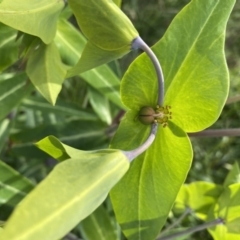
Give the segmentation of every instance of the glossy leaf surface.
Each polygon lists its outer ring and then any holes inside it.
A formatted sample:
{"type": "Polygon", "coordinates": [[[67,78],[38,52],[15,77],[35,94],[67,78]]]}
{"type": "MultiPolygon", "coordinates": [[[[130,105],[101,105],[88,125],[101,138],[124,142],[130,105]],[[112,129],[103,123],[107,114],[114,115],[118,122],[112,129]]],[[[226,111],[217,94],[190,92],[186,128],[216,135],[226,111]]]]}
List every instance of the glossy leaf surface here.
{"type": "MultiPolygon", "coordinates": [[[[105,199],[109,191],[127,171],[129,166],[129,162],[125,155],[119,150],[113,150],[109,149],[89,152],[68,148],[76,153],[75,157],[63,162],[59,163],[54,169],[21,203],[16,209],[7,224],[1,236],[1,240],[17,239],[28,240],[36,239],[49,240],[59,239],[69,232],[77,223],[86,217],[96,209],[105,199]],[[41,205],[41,211],[38,210],[41,205]]],[[[59,141],[53,137],[48,137],[37,144],[43,149],[50,150],[45,148],[45,140],[50,141],[53,139],[61,145],[59,141]]]]}
{"type": "Polygon", "coordinates": [[[26,71],[33,84],[36,88],[44,97],[49,102],[53,105],[55,105],[56,100],[59,93],[62,87],[62,84],[65,78],[66,70],[62,63],[58,50],[54,42],[48,45],[40,44],[37,48],[32,51],[28,60],[27,65],[26,71]]]}
{"type": "Polygon", "coordinates": [[[218,201],[212,208],[209,212],[208,216],[208,220],[212,220],[215,219],[220,218],[224,219],[225,224],[218,225],[215,227],[208,229],[210,233],[215,240],[237,240],[239,239],[240,229],[239,230],[240,220],[239,216],[240,208],[239,204],[240,194],[240,186],[238,182],[237,184],[233,184],[228,187],[222,194],[219,198],[218,201]]]}
{"type": "Polygon", "coordinates": [[[178,195],[176,200],[174,209],[178,211],[184,212],[187,207],[191,209],[199,218],[205,220],[207,217],[208,212],[210,207],[217,202],[218,198],[221,194],[223,190],[223,187],[219,185],[213,184],[215,183],[201,182],[194,182],[194,183],[183,185],[178,195]]]}
{"type": "MultiPolygon", "coordinates": [[[[71,66],[75,65],[78,61],[86,44],[86,40],[85,39],[76,28],[75,28],[68,22],[64,20],[60,20],[58,24],[58,28],[55,40],[56,44],[59,49],[61,57],[64,63],[71,66]]],[[[124,107],[121,101],[119,92],[120,86],[120,81],[110,68],[106,64],[81,74],[80,77],[86,81],[90,85],[105,96],[111,101],[121,108],[125,108],[124,107]]]]}
{"type": "MultiPolygon", "coordinates": [[[[224,53],[224,40],[226,23],[235,1],[216,0],[193,0],[181,11],[172,22],[163,38],[152,48],[161,63],[165,77],[166,92],[164,105],[171,105],[172,118],[169,122],[169,126],[165,128],[160,127],[155,142],[147,151],[135,160],[131,166],[130,170],[114,189],[111,196],[116,215],[124,233],[129,239],[154,239],[164,224],[181,185],[184,181],[190,166],[192,157],[191,147],[185,132],[199,131],[209,126],[218,118],[228,93],[228,75],[224,53]],[[129,206],[127,210],[123,210],[125,205],[129,206]]],[[[133,62],[124,77],[121,87],[121,92],[123,103],[132,110],[123,120],[112,143],[112,147],[123,149],[132,149],[144,141],[150,129],[138,122],[137,117],[139,109],[144,106],[156,107],[157,101],[157,81],[154,69],[152,64],[144,53],[133,62]],[[124,144],[124,138],[128,140],[124,144]]]]}
{"type": "Polygon", "coordinates": [[[50,43],[53,39],[55,35],[56,31],[57,20],[60,13],[64,6],[64,0],[44,0],[40,1],[34,0],[35,1],[29,0],[8,0],[0,2],[0,17],[1,15],[0,21],[3,23],[23,32],[40,37],[46,44],[50,43]]]}

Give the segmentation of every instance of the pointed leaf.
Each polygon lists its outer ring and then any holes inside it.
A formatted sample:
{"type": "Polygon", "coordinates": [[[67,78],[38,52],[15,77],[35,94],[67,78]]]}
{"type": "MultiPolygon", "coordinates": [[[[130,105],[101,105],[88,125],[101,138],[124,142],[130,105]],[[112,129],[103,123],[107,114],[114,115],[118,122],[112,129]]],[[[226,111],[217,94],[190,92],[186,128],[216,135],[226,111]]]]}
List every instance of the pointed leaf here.
{"type": "Polygon", "coordinates": [[[32,52],[28,60],[27,67],[26,71],[30,79],[39,92],[53,105],[55,104],[58,95],[62,87],[62,83],[63,83],[66,72],[66,70],[62,64],[58,50],[54,43],[47,45],[43,44],[39,45],[39,47],[32,52]]]}
{"type": "MultiPolygon", "coordinates": [[[[58,30],[56,35],[55,42],[59,50],[64,63],[72,66],[75,65],[80,57],[86,43],[85,39],[76,28],[75,28],[68,22],[64,20],[60,20],[58,26],[58,30]]],[[[103,65],[97,68],[81,74],[80,76],[89,84],[105,96],[111,101],[121,108],[125,108],[124,107],[121,101],[119,92],[120,86],[120,80],[107,65],[103,65]]]]}
{"type": "Polygon", "coordinates": [[[0,21],[3,23],[23,32],[36,36],[40,37],[46,44],[50,43],[53,39],[55,35],[56,31],[57,20],[60,13],[64,6],[64,1],[54,0],[33,1],[31,0],[9,0],[0,2],[0,17],[1,15],[0,21]]]}
{"type": "Polygon", "coordinates": [[[115,59],[121,58],[123,56],[130,51],[129,50],[128,48],[127,50],[123,49],[112,50],[110,51],[104,50],[88,41],[79,60],[75,66],[68,71],[67,76],[68,77],[74,76],[87,71],[93,68],[95,68],[105,63],[107,63],[115,59]]]}
{"type": "Polygon", "coordinates": [[[226,177],[224,183],[224,187],[227,187],[232,184],[236,183],[240,183],[240,172],[238,162],[236,161],[233,165],[231,170],[226,177]]]}
{"type": "Polygon", "coordinates": [[[221,218],[224,220],[224,224],[218,225],[215,227],[208,229],[208,230],[215,240],[235,240],[239,239],[240,229],[239,227],[240,223],[240,207],[239,203],[240,195],[240,185],[238,182],[237,184],[233,184],[231,185],[227,188],[225,190],[219,198],[218,201],[212,208],[209,212],[208,216],[208,220],[212,220],[214,219],[221,218]]]}
{"type": "Polygon", "coordinates": [[[32,182],[26,178],[22,176],[16,171],[5,163],[1,161],[0,162],[0,219],[2,220],[6,220],[13,209],[33,188],[34,186],[32,182]]]}
{"type": "Polygon", "coordinates": [[[0,123],[0,152],[1,152],[3,148],[8,141],[9,134],[10,130],[10,126],[11,120],[8,118],[1,120],[0,123]]]}
{"type": "Polygon", "coordinates": [[[213,184],[215,183],[201,182],[194,182],[194,183],[183,185],[177,197],[175,204],[175,210],[180,210],[184,211],[187,207],[191,208],[199,218],[205,220],[210,207],[217,202],[218,198],[222,192],[223,191],[223,187],[219,185],[213,184]]]}
{"type": "MultiPolygon", "coordinates": [[[[123,232],[129,240],[148,239],[150,240],[155,239],[164,224],[178,192],[185,179],[191,164],[192,154],[191,145],[189,139],[183,131],[172,123],[169,128],[160,128],[155,140],[148,150],[135,159],[131,165],[130,169],[120,182],[114,187],[110,194],[116,216],[123,232]]],[[[140,145],[148,136],[150,128],[143,125],[137,121],[134,122],[137,113],[133,111],[129,111],[121,123],[119,128],[113,139],[111,147],[117,147],[124,150],[132,149],[140,145]]]]}
{"type": "Polygon", "coordinates": [[[10,113],[13,108],[16,107],[25,96],[28,95],[33,88],[32,84],[31,84],[27,81],[27,77],[26,75],[22,73],[15,76],[6,80],[0,82],[0,119],[4,118],[9,113],[10,113]]]}
{"type": "Polygon", "coordinates": [[[17,35],[17,31],[1,23],[0,24],[0,68],[0,72],[8,67],[17,60],[18,56],[18,45],[19,45],[15,40],[17,35]]]}
{"type": "MultiPolygon", "coordinates": [[[[152,48],[161,63],[165,77],[165,97],[164,104],[172,106],[173,117],[172,121],[187,132],[192,132],[199,131],[211,125],[218,118],[227,97],[229,81],[227,68],[224,53],[224,43],[226,23],[235,2],[235,0],[196,0],[190,2],[174,19],[163,38],[152,48]]],[[[157,102],[157,84],[156,75],[152,64],[144,53],[132,64],[123,79],[121,91],[124,104],[129,108],[138,110],[144,106],[151,106],[155,107],[157,102]]]]}
{"type": "Polygon", "coordinates": [[[118,240],[117,235],[113,226],[111,222],[111,219],[108,213],[105,208],[102,205],[98,208],[90,215],[80,223],[79,228],[81,229],[81,233],[86,240],[107,240],[105,239],[118,240]]]}
{"type": "Polygon", "coordinates": [[[102,49],[107,50],[115,50],[123,48],[126,50],[130,51],[131,47],[131,43],[138,35],[138,33],[134,27],[131,22],[123,12],[112,1],[106,0],[97,0],[99,1],[91,0],[86,1],[84,0],[69,0],[68,2],[71,7],[80,27],[84,34],[89,40],[93,44],[102,49]]]}
{"type": "Polygon", "coordinates": [[[45,240],[52,240],[61,238],[73,228],[78,222],[86,217],[96,209],[105,199],[109,191],[119,180],[125,173],[129,166],[129,162],[125,155],[119,150],[100,150],[93,153],[89,152],[80,151],[77,158],[62,162],[58,164],[45,180],[42,181],[18,206],[10,218],[1,235],[1,240],[17,239],[26,240],[38,239],[45,240]]]}

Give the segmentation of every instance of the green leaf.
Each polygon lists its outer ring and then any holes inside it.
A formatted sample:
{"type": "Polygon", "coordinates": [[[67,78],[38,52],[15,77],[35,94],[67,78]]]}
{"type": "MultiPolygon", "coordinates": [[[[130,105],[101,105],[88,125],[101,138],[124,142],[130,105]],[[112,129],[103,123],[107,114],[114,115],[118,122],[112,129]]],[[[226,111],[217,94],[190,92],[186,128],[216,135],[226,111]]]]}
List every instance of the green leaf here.
{"type": "Polygon", "coordinates": [[[81,29],[89,41],[86,46],[81,57],[76,66],[68,71],[68,77],[73,76],[96,67],[113,60],[121,57],[131,51],[131,46],[132,42],[138,35],[138,33],[130,21],[114,2],[107,0],[99,0],[97,1],[91,0],[87,2],[83,0],[69,0],[69,4],[72,9],[74,14],[81,29]]]}
{"type": "Polygon", "coordinates": [[[58,100],[55,106],[50,105],[49,103],[38,97],[28,97],[23,100],[21,106],[25,108],[30,109],[37,111],[41,111],[43,115],[44,114],[55,114],[57,118],[58,117],[63,116],[71,118],[75,117],[79,120],[96,120],[98,119],[96,115],[92,112],[85,109],[80,108],[79,106],[73,103],[69,103],[65,101],[58,100]]]}
{"type": "Polygon", "coordinates": [[[26,71],[30,79],[39,92],[53,105],[55,104],[58,95],[62,87],[62,83],[63,83],[66,72],[66,70],[62,64],[58,50],[54,42],[48,45],[40,44],[33,52],[32,51],[28,60],[26,71]]]}
{"type": "Polygon", "coordinates": [[[17,32],[16,30],[9,27],[1,23],[0,24],[0,57],[1,55],[0,62],[0,72],[7,68],[8,67],[17,60],[18,56],[18,46],[19,44],[14,40],[16,40],[17,32]]]}
{"type": "Polygon", "coordinates": [[[69,0],[68,2],[77,20],[78,24],[85,35],[91,43],[102,49],[107,50],[118,50],[122,49],[130,51],[131,46],[131,42],[138,36],[138,33],[134,27],[131,22],[123,12],[112,1],[106,0],[97,0],[99,1],[91,0],[87,1],[83,0],[69,0]]]}
{"type": "MultiPolygon", "coordinates": [[[[165,77],[165,96],[164,105],[170,105],[172,108],[173,117],[172,121],[187,132],[196,132],[206,128],[215,122],[220,114],[228,94],[229,80],[224,51],[224,43],[226,23],[236,0],[193,0],[174,18],[163,38],[152,48],[161,63],[165,77]]],[[[139,110],[142,106],[151,106],[155,107],[157,102],[157,81],[155,72],[152,64],[144,53],[131,65],[124,77],[121,88],[122,100],[125,105],[131,109],[139,110]]]]}
{"type": "Polygon", "coordinates": [[[224,220],[224,224],[221,224],[216,226],[209,229],[208,230],[214,239],[217,240],[221,239],[222,240],[235,240],[239,239],[240,229],[239,227],[240,223],[240,207],[239,203],[240,195],[240,185],[238,182],[237,184],[233,184],[226,188],[225,190],[219,198],[218,201],[212,208],[209,212],[208,216],[208,220],[212,220],[214,219],[221,218],[224,220]]]}
{"type": "Polygon", "coordinates": [[[94,89],[90,87],[88,89],[89,100],[94,110],[101,120],[109,125],[111,124],[112,120],[110,109],[110,107],[108,99],[104,96],[94,89]]]}
{"type": "Polygon", "coordinates": [[[23,73],[15,76],[6,80],[0,82],[0,119],[3,119],[7,114],[11,112],[14,107],[16,107],[25,96],[28,95],[33,88],[32,84],[30,84],[27,80],[27,76],[23,73]]]}
{"type": "Polygon", "coordinates": [[[10,129],[11,120],[8,118],[1,120],[0,123],[0,152],[1,152],[4,146],[5,146],[8,141],[8,140],[10,129]]]}
{"type": "Polygon", "coordinates": [[[0,21],[5,24],[23,32],[36,36],[40,37],[44,42],[44,43],[49,44],[53,39],[55,35],[56,31],[57,20],[60,13],[64,6],[64,1],[54,0],[33,1],[31,0],[8,0],[0,2],[0,13],[1,17],[0,21]]]}
{"type": "MultiPolygon", "coordinates": [[[[190,166],[192,157],[191,145],[185,132],[199,131],[209,126],[218,118],[226,98],[228,90],[228,75],[223,52],[224,44],[224,34],[227,20],[235,1],[216,0],[195,0],[188,4],[175,18],[164,36],[153,48],[162,65],[166,80],[166,86],[165,105],[171,105],[173,118],[168,124],[167,128],[160,127],[155,140],[151,147],[132,163],[130,170],[114,189],[111,195],[117,218],[125,235],[130,239],[154,239],[164,224],[181,185],[184,181],[190,166]]],[[[126,73],[121,86],[121,93],[124,104],[131,110],[123,120],[113,140],[112,148],[133,149],[145,141],[151,128],[143,125],[136,119],[140,109],[144,106],[156,107],[157,101],[157,83],[156,74],[152,64],[145,54],[135,60],[126,73]]]]}
{"type": "Polygon", "coordinates": [[[75,66],[68,71],[67,76],[67,77],[71,77],[87,71],[91,69],[95,68],[105,63],[107,63],[116,59],[120,58],[126,54],[130,50],[125,51],[117,49],[118,50],[107,51],[98,47],[90,42],[87,42],[87,43],[83,51],[80,59],[75,66]]]}
{"type": "Polygon", "coordinates": [[[129,166],[129,162],[125,155],[119,150],[111,150],[107,149],[93,152],[78,151],[77,158],[67,160],[60,163],[53,170],[18,206],[10,218],[1,236],[1,240],[17,239],[26,240],[38,239],[45,240],[49,240],[58,239],[62,237],[67,233],[80,221],[86,217],[96,209],[105,199],[109,191],[127,171],[129,166]]]}
{"type": "Polygon", "coordinates": [[[117,234],[112,224],[111,219],[108,213],[105,208],[102,205],[99,207],[90,215],[80,223],[79,227],[83,236],[85,240],[107,240],[105,239],[117,240],[117,234]]]}
{"type": "Polygon", "coordinates": [[[114,3],[119,7],[121,7],[122,1],[123,0],[113,0],[114,3]]]}
{"type": "MultiPolygon", "coordinates": [[[[185,180],[186,176],[191,164],[192,154],[191,145],[189,140],[185,133],[178,127],[170,123],[170,128],[160,128],[155,140],[148,150],[135,159],[131,165],[130,169],[120,182],[114,187],[110,194],[116,216],[122,230],[129,240],[146,239],[155,239],[164,224],[178,192],[182,184],[185,180]]],[[[111,147],[117,147],[124,150],[132,149],[140,145],[147,138],[150,129],[135,120],[137,112],[130,111],[121,123],[119,129],[113,139],[111,147]]]]}
{"type": "Polygon", "coordinates": [[[226,177],[223,185],[225,186],[223,187],[227,187],[232,184],[236,183],[240,183],[240,172],[238,162],[236,161],[233,165],[231,170],[226,177]]]}
{"type": "MultiPolygon", "coordinates": [[[[76,28],[75,28],[68,22],[64,20],[60,20],[58,24],[58,28],[55,40],[55,42],[59,50],[64,63],[72,66],[76,64],[81,55],[86,43],[85,39],[76,28]]],[[[125,108],[124,107],[121,101],[119,92],[120,86],[120,81],[116,75],[113,72],[106,64],[97,68],[81,74],[80,76],[90,85],[105,96],[111,101],[121,108],[125,108]]]]}
{"type": "Polygon", "coordinates": [[[9,166],[2,161],[0,161],[0,193],[1,191],[0,198],[0,219],[2,220],[7,219],[7,218],[15,206],[27,195],[29,191],[33,189],[34,185],[26,178],[19,174],[19,173],[9,166]]]}
{"type": "Polygon", "coordinates": [[[215,183],[201,182],[194,182],[194,183],[183,185],[178,195],[176,200],[174,209],[178,211],[184,211],[187,207],[191,208],[199,218],[205,220],[210,207],[214,204],[215,204],[223,190],[223,187],[219,185],[213,184],[215,183]]]}

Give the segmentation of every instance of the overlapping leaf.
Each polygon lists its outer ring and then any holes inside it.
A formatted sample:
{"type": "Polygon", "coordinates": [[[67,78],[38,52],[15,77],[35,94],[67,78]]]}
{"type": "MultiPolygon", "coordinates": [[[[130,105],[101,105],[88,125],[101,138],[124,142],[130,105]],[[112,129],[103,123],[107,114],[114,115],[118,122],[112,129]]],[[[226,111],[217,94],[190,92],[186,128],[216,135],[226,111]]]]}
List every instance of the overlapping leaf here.
{"type": "Polygon", "coordinates": [[[43,150],[56,154],[56,149],[58,149],[57,158],[61,158],[65,154],[70,155],[74,157],[57,165],[47,178],[42,181],[21,203],[16,209],[8,222],[1,235],[1,240],[17,239],[28,240],[36,239],[49,240],[59,239],[71,230],[79,221],[83,219],[91,213],[103,202],[111,188],[115,185],[128,169],[129,162],[125,155],[119,150],[108,149],[88,152],[79,150],[66,146],[53,137],[49,137],[40,141],[37,145],[43,150]],[[41,205],[41,211],[38,210],[41,205]]]}
{"type": "Polygon", "coordinates": [[[127,53],[131,50],[131,42],[139,35],[130,21],[126,16],[113,1],[101,0],[96,1],[92,0],[88,1],[80,0],[69,0],[69,4],[72,9],[75,16],[82,31],[89,41],[85,47],[82,55],[76,66],[68,72],[68,76],[73,76],[120,57],[127,53]]]}
{"type": "Polygon", "coordinates": [[[29,59],[28,59],[26,71],[33,84],[40,93],[53,105],[55,104],[58,95],[62,87],[62,84],[65,78],[66,70],[63,64],[62,64],[60,56],[57,47],[53,41],[50,45],[41,44],[31,52],[29,59]]]}
{"type": "MultiPolygon", "coordinates": [[[[55,40],[55,42],[58,48],[62,59],[65,64],[72,66],[76,64],[81,55],[84,48],[86,44],[86,40],[80,33],[77,29],[73,27],[70,23],[65,20],[60,20],[58,24],[58,28],[55,40]]],[[[96,68],[83,73],[80,76],[89,84],[98,91],[105,96],[111,101],[121,108],[125,108],[124,107],[121,101],[119,92],[120,86],[120,81],[116,75],[113,72],[107,65],[103,65],[96,68]]]]}
{"type": "MultiPolygon", "coordinates": [[[[228,74],[224,54],[224,40],[226,23],[235,1],[215,0],[193,0],[175,18],[163,38],[152,48],[161,63],[166,80],[165,104],[172,107],[173,118],[167,128],[160,128],[154,143],[144,154],[134,161],[128,173],[114,189],[111,195],[117,218],[124,232],[129,239],[154,239],[164,223],[173,203],[190,167],[192,156],[190,143],[184,131],[189,132],[199,131],[209,126],[218,118],[228,93],[228,74]],[[127,210],[123,210],[125,205],[129,206],[127,210]]],[[[132,110],[123,120],[112,142],[112,148],[130,149],[135,147],[145,140],[150,129],[137,122],[136,117],[141,107],[146,106],[155,107],[157,102],[157,81],[153,66],[144,53],[130,67],[123,79],[121,89],[122,98],[125,105],[132,110]]]]}
{"type": "Polygon", "coordinates": [[[23,32],[40,37],[48,45],[53,39],[55,35],[56,31],[57,20],[60,13],[64,6],[64,0],[44,0],[40,1],[24,0],[9,0],[0,2],[0,21],[3,23],[23,32]]]}

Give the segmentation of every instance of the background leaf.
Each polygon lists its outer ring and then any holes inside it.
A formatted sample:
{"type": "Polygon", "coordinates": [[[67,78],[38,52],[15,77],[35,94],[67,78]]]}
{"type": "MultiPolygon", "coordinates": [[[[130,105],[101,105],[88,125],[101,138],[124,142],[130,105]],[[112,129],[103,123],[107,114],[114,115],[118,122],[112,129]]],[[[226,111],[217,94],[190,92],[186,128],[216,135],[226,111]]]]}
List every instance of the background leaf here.
{"type": "Polygon", "coordinates": [[[0,119],[3,119],[9,113],[10,113],[13,108],[17,106],[24,97],[29,94],[33,87],[31,83],[27,81],[27,76],[23,73],[22,73],[3,81],[0,81],[0,119]]]}
{"type": "Polygon", "coordinates": [[[8,67],[18,59],[18,45],[19,45],[16,41],[17,31],[1,23],[0,24],[0,57],[1,55],[0,62],[0,72],[8,67]]]}
{"type": "Polygon", "coordinates": [[[9,216],[13,209],[34,187],[33,183],[29,180],[26,178],[22,176],[15,170],[2,161],[0,161],[0,219],[2,220],[6,220],[9,216]]]}
{"type": "Polygon", "coordinates": [[[33,1],[31,0],[9,0],[7,1],[2,1],[0,4],[0,13],[1,17],[0,21],[3,23],[16,29],[27,33],[33,35],[40,37],[46,44],[50,43],[53,39],[55,35],[56,31],[57,20],[60,13],[64,6],[64,1],[54,0],[33,1]]]}
{"type": "Polygon", "coordinates": [[[239,215],[240,208],[239,204],[240,194],[240,186],[238,182],[237,184],[233,184],[228,187],[222,194],[219,198],[217,203],[213,206],[209,212],[208,216],[208,220],[211,220],[215,219],[220,218],[224,219],[224,224],[216,225],[218,226],[208,229],[208,230],[212,236],[215,240],[221,239],[222,240],[237,240],[239,237],[240,231],[239,226],[240,222],[239,215]]]}
{"type": "Polygon", "coordinates": [[[55,105],[56,99],[62,87],[62,83],[63,83],[66,72],[66,70],[63,65],[61,61],[59,53],[57,48],[54,43],[48,44],[50,45],[41,44],[31,52],[29,59],[28,59],[26,71],[29,77],[36,88],[52,105],[55,105]]]}
{"type": "Polygon", "coordinates": [[[223,185],[225,186],[223,187],[227,187],[231,185],[232,184],[236,183],[240,183],[240,172],[238,162],[236,161],[232,166],[232,168],[226,177],[226,178],[223,185]]]}
{"type": "Polygon", "coordinates": [[[121,151],[117,150],[105,150],[95,151],[94,153],[81,151],[79,150],[77,159],[71,159],[58,164],[46,179],[45,179],[26,197],[16,209],[10,218],[1,236],[1,240],[6,240],[20,238],[24,240],[40,239],[45,240],[56,240],[63,236],[73,228],[79,221],[83,219],[96,209],[106,197],[108,192],[123,175],[127,170],[129,166],[129,161],[121,151]],[[41,205],[41,211],[38,210],[41,205]],[[43,205],[44,202],[48,203],[43,205]]]}

